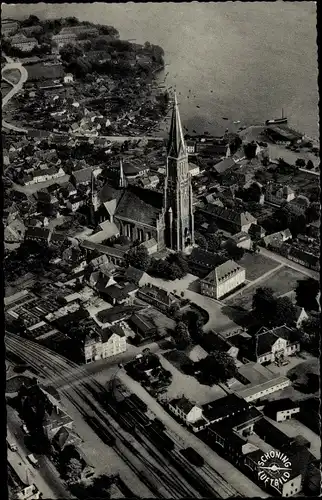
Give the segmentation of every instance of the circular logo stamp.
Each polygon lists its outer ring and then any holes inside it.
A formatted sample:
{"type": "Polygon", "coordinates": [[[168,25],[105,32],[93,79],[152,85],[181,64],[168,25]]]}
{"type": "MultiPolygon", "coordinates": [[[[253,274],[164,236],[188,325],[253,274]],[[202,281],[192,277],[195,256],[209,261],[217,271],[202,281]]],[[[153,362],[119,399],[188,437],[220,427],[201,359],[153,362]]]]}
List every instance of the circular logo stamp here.
{"type": "Polygon", "coordinates": [[[288,457],[283,453],[276,450],[272,450],[262,455],[258,463],[258,478],[266,484],[279,489],[279,487],[288,482],[291,477],[291,463],[288,457]]]}

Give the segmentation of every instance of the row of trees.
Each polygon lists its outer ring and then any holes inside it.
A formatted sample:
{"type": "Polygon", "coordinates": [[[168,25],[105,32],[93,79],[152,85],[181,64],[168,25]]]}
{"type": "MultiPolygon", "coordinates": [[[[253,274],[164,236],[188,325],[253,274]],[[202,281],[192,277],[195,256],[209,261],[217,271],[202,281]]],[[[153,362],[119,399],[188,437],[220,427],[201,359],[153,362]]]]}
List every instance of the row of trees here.
{"type": "Polygon", "coordinates": [[[287,297],[275,297],[273,290],[268,287],[259,287],[256,291],[253,297],[252,306],[252,316],[258,326],[265,326],[276,327],[285,324],[289,326],[293,326],[296,319],[296,309],[291,300],[287,297]]]}
{"type": "Polygon", "coordinates": [[[165,260],[151,258],[148,253],[145,247],[141,246],[133,246],[126,255],[125,259],[128,266],[133,266],[154,276],[169,280],[181,279],[186,275],[189,270],[188,264],[182,253],[169,254],[165,260]]]}
{"type": "Polygon", "coordinates": [[[320,218],[320,204],[317,202],[313,202],[303,213],[302,209],[293,204],[287,203],[284,204],[276,210],[270,218],[263,222],[263,226],[270,232],[273,232],[289,228],[292,234],[293,238],[296,238],[298,234],[305,234],[306,230],[306,225],[320,218]]]}

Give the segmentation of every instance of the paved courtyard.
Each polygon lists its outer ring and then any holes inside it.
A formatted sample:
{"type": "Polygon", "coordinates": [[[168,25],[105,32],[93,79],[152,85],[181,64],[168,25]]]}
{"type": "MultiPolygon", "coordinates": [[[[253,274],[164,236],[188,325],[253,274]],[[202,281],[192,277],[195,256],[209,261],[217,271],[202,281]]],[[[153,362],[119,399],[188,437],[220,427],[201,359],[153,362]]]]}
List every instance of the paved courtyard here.
{"type": "Polygon", "coordinates": [[[293,418],[284,422],[276,422],[268,417],[268,419],[273,425],[283,432],[289,437],[302,436],[308,440],[311,444],[310,451],[316,458],[320,458],[321,454],[321,441],[320,437],[302,423],[293,417],[293,418]]]}
{"type": "Polygon", "coordinates": [[[226,396],[225,391],[216,385],[212,386],[202,385],[193,377],[180,372],[172,363],[167,360],[164,356],[160,355],[160,361],[164,368],[172,373],[173,377],[172,381],[165,394],[170,399],[183,396],[187,397],[190,401],[200,405],[219,399],[222,397],[226,396]]]}

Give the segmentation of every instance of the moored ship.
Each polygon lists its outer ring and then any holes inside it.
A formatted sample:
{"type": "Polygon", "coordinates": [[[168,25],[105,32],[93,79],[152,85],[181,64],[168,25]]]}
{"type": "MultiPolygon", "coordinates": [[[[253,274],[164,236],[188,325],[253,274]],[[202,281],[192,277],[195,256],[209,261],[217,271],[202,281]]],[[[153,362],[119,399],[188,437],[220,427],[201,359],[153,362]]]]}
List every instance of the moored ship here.
{"type": "Polygon", "coordinates": [[[267,119],[265,123],[266,125],[281,124],[287,124],[288,120],[287,117],[284,117],[284,110],[282,110],[282,117],[280,118],[268,120],[267,119]]]}

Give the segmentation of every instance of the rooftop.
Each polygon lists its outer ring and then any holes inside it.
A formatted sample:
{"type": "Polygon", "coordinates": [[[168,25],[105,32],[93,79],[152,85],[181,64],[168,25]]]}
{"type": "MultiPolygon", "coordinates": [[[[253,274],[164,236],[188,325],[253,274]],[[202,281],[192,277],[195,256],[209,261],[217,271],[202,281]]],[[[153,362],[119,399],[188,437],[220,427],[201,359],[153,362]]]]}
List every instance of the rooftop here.
{"type": "Polygon", "coordinates": [[[249,405],[241,398],[235,394],[230,394],[226,396],[210,403],[208,403],[202,406],[204,416],[207,420],[212,421],[219,419],[225,418],[231,414],[247,409],[249,405]]]}
{"type": "Polygon", "coordinates": [[[242,398],[246,399],[247,398],[264,391],[270,388],[283,383],[285,382],[289,382],[289,378],[282,376],[274,379],[269,380],[265,382],[247,387],[238,391],[238,395],[242,398]]]}
{"type": "Polygon", "coordinates": [[[203,281],[212,284],[217,285],[225,281],[226,281],[245,269],[232,260],[229,260],[222,264],[217,267],[206,276],[203,281]]]}
{"type": "Polygon", "coordinates": [[[179,408],[182,412],[183,411],[187,416],[191,410],[195,407],[195,404],[191,402],[184,396],[180,397],[182,398],[177,398],[170,401],[169,403],[171,406],[179,408]]]}

